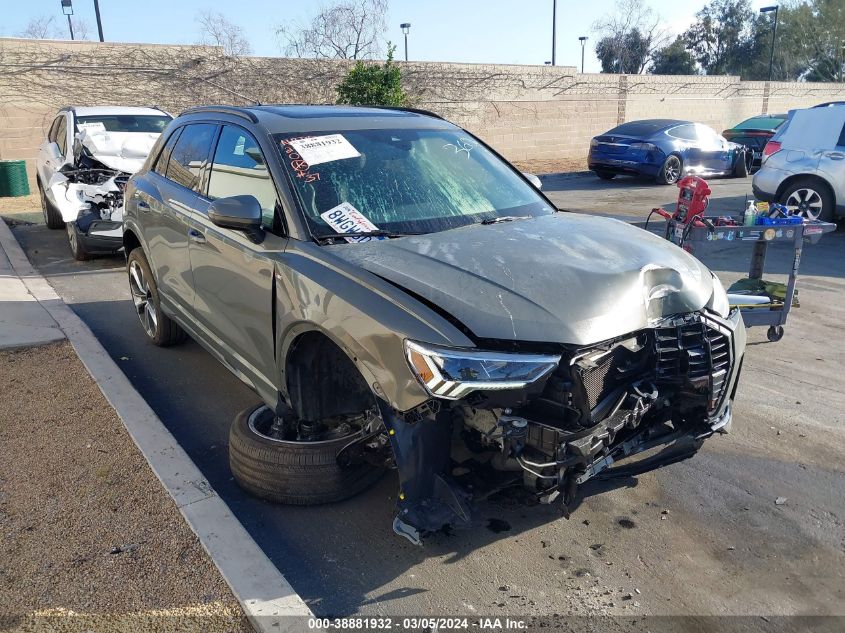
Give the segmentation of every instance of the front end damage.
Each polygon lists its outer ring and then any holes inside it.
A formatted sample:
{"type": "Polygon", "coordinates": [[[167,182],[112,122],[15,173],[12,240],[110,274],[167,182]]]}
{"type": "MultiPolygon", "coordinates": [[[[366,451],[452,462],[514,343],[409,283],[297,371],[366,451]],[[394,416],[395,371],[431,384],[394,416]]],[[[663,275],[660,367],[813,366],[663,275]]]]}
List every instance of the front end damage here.
{"type": "Polygon", "coordinates": [[[423,534],[448,526],[472,525],[474,502],[519,481],[528,493],[541,503],[560,503],[565,515],[575,505],[579,486],[591,478],[637,474],[692,456],[708,436],[731,428],[731,408],[745,346],[745,331],[737,309],[724,319],[706,310],[659,319],[644,329],[591,346],[506,344],[507,350],[536,355],[532,371],[493,361],[485,365],[468,363],[462,368],[447,359],[421,362],[414,343],[409,343],[409,364],[433,396],[425,404],[402,414],[381,402],[381,414],[390,440],[400,480],[399,511],[394,523],[395,532],[418,544],[423,534]],[[504,371],[493,389],[471,389],[479,371],[504,371]],[[641,459],[628,466],[616,463],[635,454],[641,459]]]}
{"type": "Polygon", "coordinates": [[[55,206],[65,223],[74,223],[88,253],[108,253],[116,251],[122,246],[123,200],[124,190],[129,177],[142,166],[158,135],[149,133],[117,133],[100,130],[85,129],[75,135],[72,159],[63,165],[51,178],[47,186],[48,197],[55,206]]]}

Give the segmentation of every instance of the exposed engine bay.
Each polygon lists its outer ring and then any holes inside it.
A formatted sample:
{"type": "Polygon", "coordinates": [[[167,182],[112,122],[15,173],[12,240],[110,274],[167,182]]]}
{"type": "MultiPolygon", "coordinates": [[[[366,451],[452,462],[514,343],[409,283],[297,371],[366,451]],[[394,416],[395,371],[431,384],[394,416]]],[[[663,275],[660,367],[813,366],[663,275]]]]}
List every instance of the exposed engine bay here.
{"type": "Polygon", "coordinates": [[[100,127],[89,126],[76,133],[72,149],[72,156],[53,176],[48,184],[50,196],[65,222],[76,222],[79,231],[92,238],[105,238],[118,239],[122,237],[123,203],[124,188],[129,177],[142,166],[158,135],[153,133],[132,133],[110,132],[100,127]]]}
{"type": "Polygon", "coordinates": [[[550,346],[560,359],[555,368],[523,390],[474,391],[457,400],[433,399],[412,411],[399,414],[380,403],[381,412],[399,470],[401,493],[393,530],[417,544],[423,535],[447,526],[472,525],[474,503],[508,486],[519,484],[539,503],[560,503],[565,517],[576,503],[579,485],[594,477],[631,476],[692,456],[707,437],[730,429],[731,405],[740,368],[736,363],[745,343],[738,310],[725,319],[705,311],[659,319],[652,327],[588,347],[550,346]],[[615,464],[622,459],[657,448],[664,450],[629,466],[615,464]]]}

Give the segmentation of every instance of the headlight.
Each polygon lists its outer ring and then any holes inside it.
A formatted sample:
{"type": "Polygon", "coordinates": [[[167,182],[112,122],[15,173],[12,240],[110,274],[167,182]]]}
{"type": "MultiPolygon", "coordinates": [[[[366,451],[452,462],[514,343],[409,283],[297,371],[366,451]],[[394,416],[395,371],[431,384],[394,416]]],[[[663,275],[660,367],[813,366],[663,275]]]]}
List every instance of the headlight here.
{"type": "Polygon", "coordinates": [[[560,361],[560,355],[541,355],[515,354],[446,348],[406,341],[406,356],[412,371],[431,395],[441,398],[456,400],[475,390],[505,390],[521,388],[538,380],[553,370],[560,361]]]}
{"type": "Polygon", "coordinates": [[[730,311],[730,307],[727,294],[719,279],[711,273],[713,280],[713,293],[706,307],[723,318],[727,318],[730,311]]]}

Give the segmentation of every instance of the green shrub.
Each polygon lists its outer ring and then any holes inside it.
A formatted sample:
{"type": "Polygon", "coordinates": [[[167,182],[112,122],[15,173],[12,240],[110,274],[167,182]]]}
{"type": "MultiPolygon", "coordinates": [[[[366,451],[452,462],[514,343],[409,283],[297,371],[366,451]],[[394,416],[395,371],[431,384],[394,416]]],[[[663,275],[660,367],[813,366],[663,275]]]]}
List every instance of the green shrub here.
{"type": "Polygon", "coordinates": [[[337,104],[362,105],[407,106],[410,99],[401,86],[401,70],[393,63],[393,53],[396,46],[389,46],[387,58],[384,64],[366,64],[359,60],[339,85],[337,89],[338,97],[337,104]]]}

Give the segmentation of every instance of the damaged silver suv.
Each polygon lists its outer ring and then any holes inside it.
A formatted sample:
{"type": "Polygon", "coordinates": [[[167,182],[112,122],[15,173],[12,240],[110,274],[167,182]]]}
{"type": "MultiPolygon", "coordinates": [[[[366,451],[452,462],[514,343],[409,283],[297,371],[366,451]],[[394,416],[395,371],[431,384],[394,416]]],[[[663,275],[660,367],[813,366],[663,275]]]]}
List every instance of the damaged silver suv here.
{"type": "Polygon", "coordinates": [[[580,484],[591,478],[640,472],[693,455],[706,437],[727,430],[746,341],[739,311],[730,309],[722,285],[698,260],[671,244],[624,222],[557,211],[532,183],[471,134],[427,112],[400,109],[323,106],[215,107],[189,109],[168,126],[143,168],[127,184],[124,236],[130,291],[143,328],[155,344],[166,346],[192,336],[258,394],[264,403],[238,415],[230,432],[230,466],[239,483],[254,494],[284,503],[305,504],[335,501],[365,489],[389,467],[398,470],[399,486],[394,531],[414,541],[447,525],[472,525],[476,500],[519,481],[533,498],[571,508],[580,484]]]}

